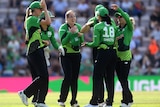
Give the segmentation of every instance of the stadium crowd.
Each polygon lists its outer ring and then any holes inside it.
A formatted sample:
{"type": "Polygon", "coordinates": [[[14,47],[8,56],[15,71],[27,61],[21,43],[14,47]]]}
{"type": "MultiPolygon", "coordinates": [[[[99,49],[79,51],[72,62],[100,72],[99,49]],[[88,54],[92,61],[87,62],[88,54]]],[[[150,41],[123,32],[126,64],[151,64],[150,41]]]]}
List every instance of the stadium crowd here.
{"type": "MultiPolygon", "coordinates": [[[[84,25],[88,19],[94,15],[94,9],[97,4],[101,4],[108,8],[110,16],[114,18],[114,11],[110,9],[110,4],[116,3],[125,11],[131,16],[135,17],[136,23],[132,41],[130,46],[132,50],[133,55],[133,59],[131,65],[131,70],[130,75],[160,75],[160,0],[100,0],[46,0],[48,9],[50,11],[55,14],[55,18],[51,24],[55,31],[55,38],[59,41],[58,31],[60,26],[65,22],[64,16],[65,12],[70,9],[76,11],[77,15],[77,22],[84,25]]],[[[24,27],[24,23],[25,11],[27,7],[33,0],[0,0],[0,60],[0,77],[17,76],[30,76],[30,75],[26,58],[25,33],[24,27]]],[[[82,58],[80,70],[80,75],[88,75],[88,76],[92,75],[93,69],[91,49],[87,47],[83,47],[81,52],[82,54],[82,58]]],[[[62,76],[63,74],[59,60],[59,52],[50,46],[51,50],[50,53],[51,57],[50,59],[51,65],[48,69],[50,76],[62,76]]],[[[85,41],[92,41],[92,29],[89,33],[85,34],[85,41]]]]}

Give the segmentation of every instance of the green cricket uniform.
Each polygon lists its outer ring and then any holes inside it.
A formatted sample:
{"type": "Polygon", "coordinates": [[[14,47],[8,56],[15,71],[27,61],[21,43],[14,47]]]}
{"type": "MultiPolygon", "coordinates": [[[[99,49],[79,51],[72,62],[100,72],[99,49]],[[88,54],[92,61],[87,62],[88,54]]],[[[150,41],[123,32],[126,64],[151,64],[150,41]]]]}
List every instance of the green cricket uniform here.
{"type": "MultiPolygon", "coordinates": [[[[41,36],[42,40],[50,40],[51,43],[54,48],[58,50],[59,46],[59,45],[54,36],[54,29],[50,26],[48,26],[46,31],[45,32],[41,26],[42,33],[41,31],[41,36]]],[[[49,52],[50,52],[49,46],[46,46],[44,49],[45,59],[46,57],[47,66],[50,66],[50,61],[49,60],[50,56],[49,52]]]]}
{"type": "Polygon", "coordinates": [[[41,27],[42,33],[41,31],[41,36],[42,40],[50,40],[52,45],[55,49],[58,49],[59,45],[54,36],[54,29],[50,26],[49,25],[46,31],[42,30],[42,29],[41,27]]]}
{"type": "MultiPolygon", "coordinates": [[[[71,106],[75,104],[78,104],[78,101],[76,100],[78,83],[79,69],[80,71],[81,57],[80,48],[81,44],[84,40],[84,36],[83,35],[79,37],[78,33],[72,33],[68,30],[71,28],[68,23],[63,23],[65,24],[62,24],[59,30],[59,34],[62,45],[65,51],[65,55],[63,57],[61,54],[61,62],[64,74],[64,78],[61,86],[60,97],[58,100],[58,102],[65,102],[67,98],[69,91],[70,87],[71,89],[72,97],[70,102],[71,106]]],[[[75,23],[74,27],[75,25],[77,28],[77,32],[80,32],[81,28],[80,24],[76,23],[75,23]]]]}
{"type": "MultiPolygon", "coordinates": [[[[97,18],[95,17],[93,17],[89,19],[88,22],[93,22],[90,26],[90,27],[94,27],[97,23],[99,23],[97,18]]],[[[96,59],[97,53],[97,47],[93,47],[93,61],[97,60],[96,59]]],[[[112,25],[116,26],[116,24],[114,20],[112,18],[111,21],[112,25]]]]}
{"type": "MultiPolygon", "coordinates": [[[[80,48],[81,44],[84,40],[84,36],[80,36],[80,38],[77,33],[75,33],[74,34],[69,31],[70,26],[68,24],[64,23],[63,26],[62,24],[59,30],[59,34],[63,48],[64,48],[66,53],[78,53],[80,52],[80,48]]],[[[75,25],[77,26],[78,30],[77,32],[79,32],[81,29],[81,25],[76,23],[75,25]]]]}
{"type": "Polygon", "coordinates": [[[27,46],[27,54],[29,54],[40,48],[44,47],[44,43],[43,45],[41,37],[40,33],[41,33],[39,20],[38,17],[32,16],[31,16],[27,18],[26,21],[26,34],[27,32],[26,36],[27,35],[29,39],[27,46]]]}
{"type": "Polygon", "coordinates": [[[33,97],[32,102],[43,103],[45,103],[45,98],[47,94],[48,90],[48,71],[43,49],[45,46],[42,42],[41,36],[40,23],[38,17],[34,16],[29,16],[26,20],[26,36],[28,36],[27,53],[27,59],[29,67],[31,72],[32,78],[32,82],[24,91],[25,94],[29,99],[32,95],[33,97]],[[38,91],[39,90],[41,91],[38,91]]]}
{"type": "Polygon", "coordinates": [[[113,64],[112,61],[110,62],[110,58],[115,61],[116,59],[115,59],[116,57],[115,50],[111,50],[116,47],[114,47],[114,43],[115,41],[117,28],[115,23],[113,19],[111,19],[111,24],[113,25],[107,25],[106,22],[99,22],[97,18],[95,17],[91,17],[88,22],[94,21],[93,22],[90,26],[90,27],[94,27],[93,42],[87,43],[86,46],[93,47],[93,60],[96,65],[96,67],[94,67],[93,76],[93,83],[95,87],[93,89],[97,91],[93,91],[94,94],[93,95],[91,101],[90,99],[90,104],[93,105],[97,105],[97,99],[98,99],[98,103],[100,103],[104,102],[104,87],[103,80],[100,81],[102,82],[96,83],[95,82],[96,80],[100,80],[101,76],[100,78],[98,74],[97,76],[97,72],[101,72],[107,71],[107,79],[103,74],[105,81],[109,81],[109,84],[107,89],[109,94],[108,95],[108,99],[106,102],[106,103],[111,105],[113,101],[113,86],[115,85],[112,85],[114,81],[114,73],[112,69],[108,69],[106,66],[107,69],[104,70],[103,68],[108,62],[112,63],[113,65],[112,66],[114,70],[114,61],[113,64]],[[106,60],[106,55],[108,54],[112,54],[108,60],[106,60]],[[103,62],[100,64],[95,63],[98,61],[99,62],[103,62]],[[98,97],[96,100],[96,95],[99,95],[99,99],[98,97]],[[100,90],[96,90],[98,87],[100,90]],[[103,61],[99,59],[104,59],[103,61]],[[98,86],[95,85],[99,84],[98,85],[98,86]],[[106,52],[107,50],[107,54],[106,52]],[[95,79],[96,78],[98,79],[95,79]],[[101,86],[101,89],[100,88],[101,86]],[[97,93],[98,92],[100,93],[97,93]]]}
{"type": "Polygon", "coordinates": [[[122,17],[126,20],[126,24],[124,28],[119,28],[119,29],[118,31],[120,36],[123,35],[123,36],[122,38],[118,40],[118,46],[117,55],[120,59],[124,61],[131,60],[132,58],[132,56],[130,48],[130,43],[132,38],[133,32],[133,27],[132,23],[129,18],[129,15],[124,12],[123,12],[119,7],[118,12],[121,13],[122,17]]]}
{"type": "Polygon", "coordinates": [[[132,23],[129,18],[129,15],[122,10],[123,9],[118,8],[118,14],[124,18],[126,22],[126,24],[123,28],[120,26],[119,25],[119,30],[118,32],[120,36],[122,36],[122,38],[120,38],[117,42],[117,52],[118,60],[116,64],[116,70],[117,76],[121,84],[122,88],[122,98],[121,102],[122,104],[126,103],[124,104],[129,105],[132,103],[133,103],[133,97],[128,85],[128,77],[130,69],[131,60],[132,58],[132,54],[130,48],[130,43],[132,38],[133,32],[133,27],[132,23]]]}
{"type": "Polygon", "coordinates": [[[97,18],[95,17],[93,17],[89,19],[88,22],[92,22],[94,23],[90,25],[90,27],[94,27],[94,24],[95,26],[98,22],[97,18]]]}
{"type": "MultiPolygon", "coordinates": [[[[41,105],[46,106],[45,101],[46,96],[48,91],[48,76],[49,78],[47,66],[44,54],[44,50],[43,49],[45,46],[45,44],[43,44],[41,37],[40,22],[38,16],[34,16],[34,15],[33,13],[33,16],[29,16],[25,19],[26,38],[28,40],[26,41],[27,47],[27,58],[28,64],[31,74],[32,80],[31,84],[28,85],[23,91],[19,92],[19,94],[23,94],[28,98],[32,97],[32,103],[35,104],[36,102],[37,106],[41,105]]],[[[30,10],[34,13],[37,8],[38,11],[36,12],[40,13],[42,8],[39,1],[33,1],[29,6],[27,11],[31,11],[30,10]]],[[[22,96],[21,99],[23,99],[22,96]]],[[[27,105],[29,104],[24,104],[27,105]]],[[[27,15],[27,12],[26,13],[27,15]]]]}
{"type": "MultiPolygon", "coordinates": [[[[98,23],[99,23],[97,18],[95,17],[93,17],[89,19],[88,22],[92,22],[93,20],[93,24],[90,25],[90,27],[95,27],[93,26],[97,24],[98,23]]],[[[115,25],[116,25],[115,21],[112,19],[111,18],[111,23],[115,25]]]]}
{"type": "Polygon", "coordinates": [[[117,32],[117,28],[116,25],[112,24],[114,25],[109,25],[105,23],[107,22],[100,22],[94,26],[94,33],[93,42],[89,43],[86,44],[86,46],[92,47],[96,47],[105,49],[109,46],[113,46],[115,42],[116,34],[115,32],[117,32]]]}
{"type": "Polygon", "coordinates": [[[105,77],[105,81],[106,81],[110,84],[107,84],[106,88],[108,92],[108,97],[106,103],[108,105],[112,105],[113,101],[114,91],[114,73],[116,61],[117,56],[116,55],[116,51],[114,47],[116,36],[117,29],[116,25],[111,23],[111,25],[106,23],[107,22],[103,21],[98,23],[94,26],[94,29],[93,42],[88,42],[87,41],[86,46],[91,47],[97,47],[97,53],[96,60],[94,66],[94,76],[93,74],[94,85],[93,90],[94,88],[92,99],[90,102],[91,104],[95,105],[94,102],[96,102],[99,97],[99,92],[101,91],[102,87],[100,84],[103,83],[103,77],[105,77]]]}

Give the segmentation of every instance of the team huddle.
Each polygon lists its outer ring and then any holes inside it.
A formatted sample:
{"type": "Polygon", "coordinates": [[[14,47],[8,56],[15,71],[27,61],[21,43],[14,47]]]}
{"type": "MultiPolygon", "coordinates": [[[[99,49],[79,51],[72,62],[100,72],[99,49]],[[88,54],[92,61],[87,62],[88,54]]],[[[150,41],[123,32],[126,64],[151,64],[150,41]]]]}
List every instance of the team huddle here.
{"type": "Polygon", "coordinates": [[[80,51],[82,46],[91,47],[93,50],[93,64],[94,66],[92,79],[93,81],[92,96],[88,104],[83,107],[112,107],[113,103],[114,95],[114,78],[115,72],[121,84],[122,88],[122,98],[121,102],[120,107],[131,107],[133,101],[133,97],[128,85],[128,78],[132,56],[130,48],[130,43],[132,38],[134,26],[135,23],[134,18],[131,17],[119,7],[115,4],[112,4],[110,8],[117,12],[114,15],[115,19],[113,19],[109,16],[109,12],[107,8],[100,4],[95,7],[95,16],[89,19],[87,23],[82,26],[76,22],[76,13],[72,10],[68,10],[65,14],[65,23],[60,26],[59,31],[59,36],[61,43],[57,42],[54,36],[54,29],[50,25],[52,21],[51,19],[55,17],[47,8],[45,0],[39,1],[35,1],[30,4],[26,11],[24,26],[26,30],[26,42],[27,50],[26,54],[32,77],[32,83],[27,87],[23,90],[19,91],[18,93],[24,105],[28,106],[28,98],[32,97],[32,104],[36,107],[48,107],[45,103],[45,99],[47,95],[48,91],[49,76],[47,67],[50,66],[49,55],[50,50],[48,46],[52,44],[54,48],[58,50],[60,54],[60,60],[63,70],[64,74],[64,78],[61,85],[60,93],[58,101],[58,105],[61,107],[65,107],[65,103],[67,99],[70,88],[71,90],[71,95],[72,95],[70,103],[71,107],[80,107],[77,100],[78,83],[78,79],[81,61],[81,55],[80,51]],[[85,42],[84,38],[84,34],[88,32],[93,26],[93,37],[92,42],[85,42]],[[105,91],[103,90],[107,90],[107,99],[104,98],[105,91]]]}

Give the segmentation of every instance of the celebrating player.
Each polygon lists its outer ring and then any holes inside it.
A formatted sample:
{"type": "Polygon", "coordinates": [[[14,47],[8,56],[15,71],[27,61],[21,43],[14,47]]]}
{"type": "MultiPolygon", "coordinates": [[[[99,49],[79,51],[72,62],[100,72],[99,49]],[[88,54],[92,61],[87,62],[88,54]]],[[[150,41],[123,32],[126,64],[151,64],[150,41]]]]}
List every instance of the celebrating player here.
{"type": "Polygon", "coordinates": [[[35,99],[32,100],[32,102],[36,102],[35,106],[38,107],[49,107],[45,104],[45,100],[48,90],[48,73],[47,66],[44,54],[44,50],[43,49],[47,43],[41,39],[41,35],[40,24],[48,24],[48,26],[51,22],[51,20],[48,14],[46,5],[45,0],[41,0],[41,2],[37,1],[32,2],[26,12],[26,19],[24,25],[25,23],[26,35],[27,53],[27,58],[30,69],[32,76],[32,82],[28,87],[23,90],[18,92],[19,95],[24,105],[28,106],[28,97],[29,99],[32,95],[35,99]],[[43,10],[45,14],[45,20],[41,21],[39,21],[39,17],[43,10]]]}
{"type": "Polygon", "coordinates": [[[62,24],[59,30],[59,34],[61,41],[63,47],[65,51],[65,55],[63,56],[61,56],[61,62],[64,73],[64,78],[61,87],[60,98],[58,99],[58,103],[59,105],[64,107],[65,106],[65,102],[67,98],[69,92],[69,88],[71,88],[72,97],[70,102],[71,106],[72,107],[79,107],[78,103],[76,99],[77,96],[78,80],[79,73],[80,67],[81,58],[80,49],[81,44],[84,40],[83,34],[81,33],[80,32],[81,28],[80,24],[76,23],[76,19],[75,12],[72,10],[68,10],[65,15],[66,23],[62,24]]]}
{"type": "Polygon", "coordinates": [[[116,12],[115,14],[118,24],[119,28],[119,32],[118,30],[120,36],[117,39],[118,44],[117,47],[117,52],[118,60],[116,64],[116,71],[117,75],[122,87],[122,93],[123,99],[121,101],[121,106],[119,107],[130,107],[133,102],[133,97],[128,85],[128,77],[130,69],[130,67],[132,56],[130,48],[130,43],[132,38],[133,32],[133,24],[130,19],[128,14],[126,13],[120,8],[116,4],[112,4],[111,7],[114,10],[119,12],[116,12]]]}
{"type": "MultiPolygon", "coordinates": [[[[56,40],[54,36],[54,29],[49,25],[41,24],[40,26],[42,31],[41,34],[41,38],[46,41],[50,41],[53,47],[61,52],[62,55],[64,55],[64,49],[59,44],[56,40]]],[[[50,52],[49,48],[47,45],[44,49],[46,61],[47,62],[47,66],[50,66],[49,58],[50,58],[49,52],[50,52]]],[[[45,20],[45,15],[44,10],[40,16],[40,20],[45,20]]],[[[48,14],[50,18],[54,18],[53,14],[49,11],[48,10],[48,14]]]]}
{"type": "MultiPolygon", "coordinates": [[[[94,24],[95,26],[98,22],[99,23],[97,16],[98,9],[103,8],[104,8],[104,6],[100,4],[96,6],[95,9],[95,16],[89,19],[87,23],[82,27],[81,31],[82,33],[86,33],[92,28],[90,27],[94,27],[94,24]]],[[[85,106],[87,107],[93,105],[98,105],[98,103],[103,103],[104,101],[104,87],[103,80],[101,84],[98,85],[102,85],[102,88],[99,94],[99,99],[98,97],[97,101],[93,100],[94,99],[92,95],[92,97],[89,104],[85,106]]],[[[92,52],[93,60],[93,64],[95,62],[97,54],[97,47],[93,47],[92,52]]],[[[94,73],[93,71],[93,75],[97,76],[94,74],[94,73]]],[[[94,82],[93,83],[94,85],[94,82]]]]}
{"type": "MultiPolygon", "coordinates": [[[[106,88],[108,93],[108,97],[106,103],[107,107],[111,107],[113,102],[114,90],[114,72],[116,61],[117,56],[116,55],[116,50],[114,46],[116,35],[117,28],[115,24],[113,24],[111,19],[108,15],[108,10],[107,12],[106,8],[100,8],[97,13],[97,15],[99,23],[97,23],[94,27],[94,35],[93,42],[89,43],[90,42],[85,43],[86,46],[91,47],[97,47],[97,54],[94,66],[94,70],[93,81],[94,82],[93,87],[93,95],[92,99],[95,103],[96,102],[99,96],[99,92],[101,91],[102,87],[103,86],[98,84],[101,84],[103,81],[104,74],[107,79],[105,82],[106,82],[106,88]]],[[[95,105],[89,105],[85,107],[98,107],[95,105]]]]}

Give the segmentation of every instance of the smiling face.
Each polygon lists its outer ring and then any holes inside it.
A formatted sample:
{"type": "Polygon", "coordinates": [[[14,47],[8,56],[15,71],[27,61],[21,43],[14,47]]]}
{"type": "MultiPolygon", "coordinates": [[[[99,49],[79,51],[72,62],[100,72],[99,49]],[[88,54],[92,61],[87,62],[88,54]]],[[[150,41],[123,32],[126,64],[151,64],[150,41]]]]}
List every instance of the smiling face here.
{"type": "Polygon", "coordinates": [[[74,11],[70,10],[68,11],[67,11],[65,16],[66,20],[67,23],[71,25],[74,25],[76,22],[76,16],[74,11]]]}

